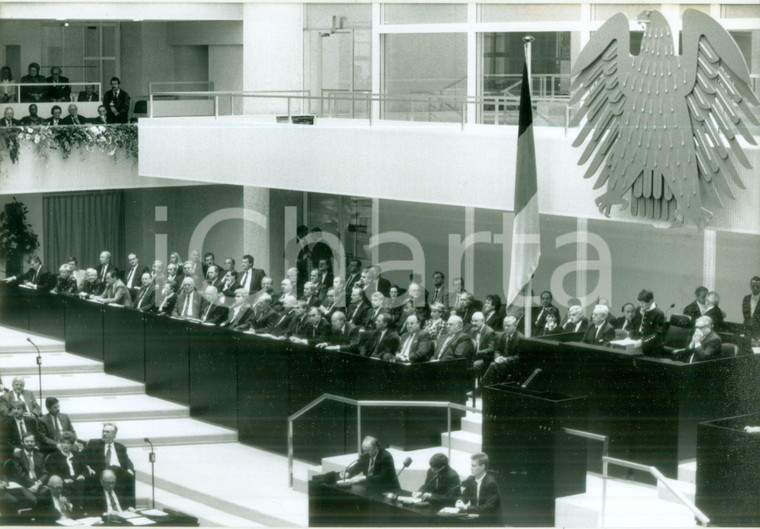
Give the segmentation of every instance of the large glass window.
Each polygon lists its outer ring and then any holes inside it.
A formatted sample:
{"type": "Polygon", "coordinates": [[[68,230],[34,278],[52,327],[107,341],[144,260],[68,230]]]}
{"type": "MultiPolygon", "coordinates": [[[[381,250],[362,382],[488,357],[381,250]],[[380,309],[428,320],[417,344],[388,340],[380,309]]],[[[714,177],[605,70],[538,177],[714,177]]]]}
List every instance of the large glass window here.
{"type": "Polygon", "coordinates": [[[466,22],[467,16],[467,6],[464,4],[383,4],[383,22],[386,24],[412,24],[435,23],[462,23],[466,22]]]}

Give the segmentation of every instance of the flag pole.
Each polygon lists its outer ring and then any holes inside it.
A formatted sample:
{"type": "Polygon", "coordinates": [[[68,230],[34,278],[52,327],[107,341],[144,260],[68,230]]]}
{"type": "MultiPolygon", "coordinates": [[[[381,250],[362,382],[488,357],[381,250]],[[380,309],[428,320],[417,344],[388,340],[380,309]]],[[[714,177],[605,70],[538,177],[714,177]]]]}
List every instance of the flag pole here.
{"type": "MultiPolygon", "coordinates": [[[[523,296],[524,306],[524,337],[530,337],[532,333],[532,275],[525,287],[523,296]]],[[[529,35],[523,37],[525,61],[527,68],[529,92],[532,94],[532,57],[531,53],[532,49],[532,42],[536,39],[529,35]]]]}

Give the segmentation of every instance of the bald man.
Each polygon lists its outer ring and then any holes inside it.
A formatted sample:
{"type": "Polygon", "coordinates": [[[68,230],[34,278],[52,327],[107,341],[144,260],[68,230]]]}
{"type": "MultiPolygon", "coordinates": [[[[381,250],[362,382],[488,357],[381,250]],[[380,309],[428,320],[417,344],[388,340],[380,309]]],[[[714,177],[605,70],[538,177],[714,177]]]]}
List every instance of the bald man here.
{"type": "Polygon", "coordinates": [[[348,468],[341,474],[341,478],[349,480],[354,483],[364,482],[376,489],[383,491],[396,490],[401,489],[397,477],[393,457],[388,451],[381,447],[377,438],[372,436],[366,436],[361,445],[362,453],[356,464],[348,468]]]}

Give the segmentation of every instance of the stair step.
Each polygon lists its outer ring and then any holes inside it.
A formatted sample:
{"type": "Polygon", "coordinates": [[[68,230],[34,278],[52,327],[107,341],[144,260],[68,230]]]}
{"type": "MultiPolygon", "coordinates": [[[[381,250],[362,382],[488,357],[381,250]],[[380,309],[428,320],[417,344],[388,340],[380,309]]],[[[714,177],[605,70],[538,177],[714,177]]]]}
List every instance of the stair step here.
{"type": "Polygon", "coordinates": [[[452,432],[450,438],[447,432],[441,434],[442,446],[447,447],[451,446],[452,449],[472,453],[476,453],[482,451],[482,436],[477,434],[460,430],[452,432]]]}
{"type": "Polygon", "coordinates": [[[678,480],[691,483],[696,483],[697,464],[696,459],[690,459],[679,464],[678,469],[678,480]]]}
{"type": "MultiPolygon", "coordinates": [[[[65,352],[42,352],[41,357],[43,374],[79,373],[90,372],[103,372],[103,363],[65,352]]],[[[31,355],[24,353],[0,353],[0,363],[3,367],[4,373],[12,373],[16,375],[38,375],[38,369],[36,361],[36,355],[31,355]]],[[[10,386],[11,378],[5,383],[10,386]]]]}
{"type": "MultiPolygon", "coordinates": [[[[669,485],[686,499],[692,503],[695,503],[696,487],[695,483],[665,478],[669,485]]],[[[672,492],[662,483],[658,481],[658,498],[668,501],[674,502],[680,505],[681,503],[677,496],[672,492]]]]}
{"type": "Polygon", "coordinates": [[[478,435],[482,435],[482,414],[469,414],[461,419],[461,430],[478,435]]]}
{"type": "Polygon", "coordinates": [[[83,397],[65,397],[60,399],[62,412],[68,414],[74,423],[90,421],[115,421],[141,419],[176,418],[184,418],[189,417],[189,409],[185,406],[142,394],[133,395],[110,395],[83,397]]]}
{"type": "MultiPolygon", "coordinates": [[[[138,420],[124,420],[117,423],[118,429],[117,440],[128,447],[148,447],[143,438],[148,438],[157,446],[196,444],[209,443],[229,443],[237,441],[237,431],[206,423],[198,420],[186,418],[166,418],[164,419],[138,420]]],[[[102,431],[102,421],[77,422],[75,426],[79,438],[84,440],[100,438],[102,431]]]]}
{"type": "MultiPolygon", "coordinates": [[[[61,374],[43,374],[42,378],[43,392],[43,397],[54,396],[59,398],[63,396],[84,396],[122,394],[142,394],[145,390],[144,384],[104,373],[65,373],[61,374]]],[[[39,389],[38,376],[28,375],[22,375],[25,380],[25,388],[35,393],[35,397],[39,398],[38,387],[39,389]]],[[[16,375],[14,372],[2,373],[11,378],[16,375]]]]}
{"type": "Polygon", "coordinates": [[[65,343],[61,340],[55,339],[24,331],[3,327],[0,330],[0,353],[25,353],[36,354],[37,352],[33,345],[28,342],[26,338],[30,338],[39,348],[41,352],[58,352],[65,351],[65,343]]]}

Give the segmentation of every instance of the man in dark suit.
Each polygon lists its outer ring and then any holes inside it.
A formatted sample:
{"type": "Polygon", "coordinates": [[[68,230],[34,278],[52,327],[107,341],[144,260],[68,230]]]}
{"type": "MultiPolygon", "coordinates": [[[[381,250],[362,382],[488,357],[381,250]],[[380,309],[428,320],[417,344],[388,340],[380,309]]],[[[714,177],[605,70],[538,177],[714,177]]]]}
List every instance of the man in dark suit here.
{"type": "Polygon", "coordinates": [[[388,451],[381,447],[376,437],[368,436],[361,442],[362,453],[357,462],[341,473],[341,479],[348,479],[355,483],[366,481],[368,485],[379,491],[400,490],[393,457],[388,451]]]}
{"type": "Polygon", "coordinates": [[[719,335],[713,331],[713,322],[709,316],[700,316],[696,322],[694,334],[687,348],[673,352],[675,359],[690,363],[698,362],[720,358],[722,353],[722,341],[719,335]]]}
{"type": "Polygon", "coordinates": [[[48,84],[48,100],[55,102],[62,102],[70,100],[71,86],[68,84],[70,80],[66,77],[61,75],[62,71],[59,66],[53,66],[51,69],[51,75],[45,80],[48,84]]]}
{"type": "Polygon", "coordinates": [[[572,333],[585,332],[588,325],[588,319],[584,316],[582,307],[578,305],[574,305],[569,308],[567,320],[563,326],[564,332],[572,333]]]}
{"type": "Polygon", "coordinates": [[[254,294],[260,290],[261,290],[261,281],[266,274],[266,272],[262,269],[254,268],[254,258],[250,255],[244,255],[241,262],[242,271],[239,275],[239,282],[242,288],[246,289],[249,295],[254,294]]]}
{"type": "Polygon", "coordinates": [[[471,336],[473,340],[475,349],[475,359],[473,365],[474,371],[479,375],[484,374],[489,365],[493,360],[495,344],[497,336],[493,329],[485,323],[485,315],[481,312],[475,312],[472,317],[472,325],[470,331],[471,336]]]}
{"type": "Polygon", "coordinates": [[[218,325],[227,319],[228,309],[221,301],[222,294],[213,286],[207,286],[203,293],[203,296],[200,302],[199,313],[198,317],[202,323],[211,323],[218,325]]]}
{"type": "Polygon", "coordinates": [[[58,520],[71,520],[72,516],[79,514],[79,511],[69,498],[63,494],[63,479],[57,475],[51,475],[47,484],[48,490],[41,495],[33,510],[35,520],[42,525],[54,526],[58,520]]]}
{"type": "Polygon", "coordinates": [[[641,317],[640,313],[632,303],[627,303],[622,306],[621,310],[623,314],[622,316],[616,319],[614,325],[615,329],[624,330],[630,334],[633,332],[637,332],[641,323],[641,317]]]}
{"type": "Polygon", "coordinates": [[[44,457],[35,447],[36,442],[34,433],[29,432],[24,435],[21,449],[11,458],[11,462],[7,465],[8,471],[8,478],[10,482],[14,482],[23,487],[33,494],[39,499],[47,490],[44,484],[47,480],[48,476],[44,467],[44,457]]]}
{"type": "Polygon", "coordinates": [[[178,295],[176,304],[171,316],[184,318],[197,319],[200,313],[200,304],[201,296],[196,289],[195,282],[193,277],[185,276],[182,282],[181,289],[178,295]]]}
{"type": "Polygon", "coordinates": [[[706,298],[709,291],[706,287],[700,286],[695,291],[695,300],[688,305],[683,310],[683,314],[690,316],[693,327],[697,319],[703,315],[709,308],[706,298]]]}
{"type": "Polygon", "coordinates": [[[432,276],[433,280],[433,287],[430,293],[430,305],[437,302],[442,303],[445,307],[449,307],[449,295],[445,283],[445,275],[439,271],[435,271],[432,276]]]}
{"type": "Polygon", "coordinates": [[[219,267],[215,265],[212,265],[208,267],[206,274],[206,280],[205,287],[211,286],[216,287],[217,291],[221,291],[223,286],[222,280],[219,276],[219,267]]]}
{"type": "MultiPolygon", "coordinates": [[[[38,108],[37,104],[32,103],[34,104],[30,104],[28,108],[29,114],[21,119],[21,124],[25,126],[39,126],[43,124],[44,120],[38,113],[38,108]]],[[[0,122],[0,125],[5,125],[5,123],[0,122]]]]}
{"type": "Polygon", "coordinates": [[[61,125],[81,125],[89,123],[89,120],[78,114],[78,108],[76,104],[72,103],[68,105],[68,115],[61,120],[61,125]]]}
{"type": "Polygon", "coordinates": [[[112,77],[110,81],[111,89],[104,94],[103,103],[106,108],[107,114],[107,120],[109,124],[124,124],[128,123],[128,117],[130,105],[130,97],[125,91],[121,89],[119,77],[112,77]]]}
{"type": "Polygon", "coordinates": [[[424,484],[412,496],[419,497],[424,501],[428,501],[438,503],[445,503],[456,497],[459,491],[460,479],[458,473],[450,467],[448,457],[442,453],[437,453],[430,457],[429,466],[424,484]]]}
{"type": "Polygon", "coordinates": [[[99,255],[99,264],[96,269],[98,276],[99,281],[105,283],[107,274],[110,270],[116,269],[111,263],[111,253],[108,251],[102,251],[99,255]]]}
{"type": "Polygon", "coordinates": [[[38,433],[37,422],[34,417],[24,416],[24,410],[23,403],[19,402],[13,402],[10,406],[8,416],[0,418],[0,422],[2,425],[0,441],[0,455],[4,461],[12,456],[14,451],[23,448],[23,442],[24,436],[28,433],[32,434],[36,439],[38,433]]]}
{"type": "Polygon", "coordinates": [[[312,307],[316,307],[320,305],[321,301],[320,297],[317,293],[316,285],[310,281],[309,281],[304,284],[302,300],[306,302],[308,306],[312,307]]]}
{"type": "Polygon", "coordinates": [[[29,64],[28,69],[28,74],[20,78],[20,83],[25,84],[33,84],[38,86],[21,86],[21,102],[35,102],[46,101],[48,93],[48,88],[46,84],[46,78],[40,74],[40,65],[34,62],[29,64]]]}
{"type": "Polygon", "coordinates": [[[637,339],[644,355],[658,357],[662,356],[664,336],[667,328],[664,313],[655,305],[653,292],[645,289],[639,293],[638,298],[642,319],[638,332],[633,333],[632,337],[637,339]]]}
{"type": "Polygon", "coordinates": [[[14,403],[21,403],[23,406],[23,416],[35,419],[42,415],[42,410],[35,397],[34,393],[25,389],[25,378],[18,376],[12,380],[12,390],[2,396],[9,411],[11,410],[14,403]]]}
{"type": "Polygon", "coordinates": [[[469,333],[472,322],[472,317],[478,310],[474,297],[471,293],[465,291],[460,294],[459,308],[456,310],[456,314],[462,318],[465,331],[469,333]]]}
{"type": "Polygon", "coordinates": [[[364,327],[370,307],[366,300],[363,289],[359,286],[355,285],[352,290],[349,304],[346,311],[346,315],[347,321],[358,327],[364,327]]]}
{"type": "Polygon", "coordinates": [[[364,356],[381,359],[387,361],[393,361],[398,350],[399,346],[399,338],[397,333],[389,329],[392,321],[391,315],[386,312],[382,312],[376,317],[375,324],[375,330],[367,338],[362,345],[360,353],[364,356]]]}
{"type": "Polygon", "coordinates": [[[380,277],[381,270],[379,266],[374,265],[362,271],[361,279],[365,294],[369,299],[376,292],[381,292],[386,297],[390,296],[390,291],[391,285],[389,281],[380,277]]]}
{"type": "Polygon", "coordinates": [[[124,277],[124,282],[132,297],[132,299],[136,299],[136,296],[141,288],[142,284],[142,273],[150,273],[150,271],[146,266],[140,267],[138,256],[134,253],[130,253],[128,256],[128,265],[124,277]]]}
{"type": "Polygon", "coordinates": [[[106,107],[103,105],[99,105],[97,111],[98,115],[90,120],[90,123],[96,125],[100,125],[102,126],[108,124],[108,120],[107,111],[106,107]]]}
{"type": "Polygon", "coordinates": [[[91,516],[98,516],[104,513],[111,515],[125,512],[135,512],[135,502],[134,498],[122,493],[123,488],[120,482],[117,482],[117,474],[111,469],[105,469],[100,474],[101,478],[98,486],[91,492],[86,505],[86,511],[91,516]]]}
{"type": "Polygon", "coordinates": [[[282,311],[270,326],[268,329],[268,333],[274,336],[287,336],[292,322],[295,318],[300,317],[296,309],[298,302],[294,295],[287,295],[279,301],[282,305],[282,311]]]}
{"type": "Polygon", "coordinates": [[[103,282],[99,280],[97,271],[93,268],[88,268],[85,272],[85,279],[82,286],[82,290],[79,292],[79,296],[85,299],[87,299],[100,296],[103,292],[105,287],[103,282]]]}
{"type": "Polygon", "coordinates": [[[333,286],[334,275],[330,268],[330,262],[327,258],[323,258],[318,260],[317,275],[318,282],[321,288],[327,289],[333,286]]]}
{"type": "Polygon", "coordinates": [[[54,397],[47,397],[45,402],[48,413],[39,420],[38,427],[38,436],[41,450],[46,453],[50,453],[60,449],[60,445],[63,434],[67,432],[72,433],[76,441],[76,433],[74,428],[68,415],[60,412],[60,403],[58,399],[54,397]]]}
{"type": "Polygon", "coordinates": [[[327,350],[344,352],[349,353],[359,353],[359,329],[354,325],[346,321],[346,317],[344,313],[340,311],[334,311],[331,317],[331,327],[323,342],[317,344],[317,348],[323,348],[327,350]]]}
{"type": "Polygon", "coordinates": [[[19,126],[23,123],[21,121],[14,118],[14,111],[12,107],[5,107],[3,119],[0,122],[0,126],[5,127],[10,127],[19,126]]]}
{"type": "Polygon", "coordinates": [[[57,126],[62,125],[62,108],[58,105],[54,105],[51,109],[51,117],[46,119],[42,124],[49,126],[57,126]]]}
{"type": "Polygon", "coordinates": [[[544,328],[546,321],[546,314],[553,313],[556,315],[557,321],[560,321],[560,311],[553,303],[553,294],[549,291],[543,291],[540,295],[540,302],[541,304],[540,309],[533,309],[532,313],[533,317],[532,326],[532,331],[533,335],[537,334],[539,330],[544,328]]]}
{"type": "Polygon", "coordinates": [[[486,296],[483,306],[483,310],[482,311],[485,319],[485,323],[496,332],[502,331],[502,323],[505,316],[500,297],[494,293],[486,296]]]}
{"type": "Polygon", "coordinates": [[[615,339],[615,330],[613,326],[607,322],[607,317],[609,313],[608,307],[602,305],[598,305],[592,310],[591,322],[584,334],[583,341],[584,343],[604,346],[609,345],[609,342],[615,339]]]}
{"type": "Polygon", "coordinates": [[[493,360],[486,370],[481,382],[482,386],[490,385],[506,381],[513,377],[516,373],[519,362],[519,356],[520,348],[523,337],[521,333],[517,330],[517,319],[513,316],[506,316],[503,321],[504,332],[498,337],[494,347],[494,353],[493,360]]]}
{"type": "Polygon", "coordinates": [[[257,331],[261,331],[268,328],[277,320],[279,315],[276,311],[272,302],[272,296],[262,289],[258,294],[250,315],[246,323],[249,328],[257,331]]]}
{"type": "Polygon", "coordinates": [[[85,85],[85,90],[79,92],[77,100],[79,102],[100,102],[99,94],[95,90],[95,86],[91,84],[85,85]]]}
{"type": "MultiPolygon", "coordinates": [[[[41,259],[35,255],[30,260],[31,268],[17,279],[25,285],[34,287],[39,290],[48,291],[54,287],[56,282],[55,276],[48,271],[43,265],[41,259]]],[[[15,279],[14,277],[8,279],[11,281],[15,279]]]]}
{"type": "Polygon", "coordinates": [[[419,363],[427,361],[431,358],[434,349],[434,345],[428,334],[421,329],[421,322],[420,317],[413,313],[406,318],[404,325],[406,331],[401,338],[398,352],[396,355],[396,359],[401,362],[419,363]]]}
{"type": "Polygon", "coordinates": [[[751,335],[756,338],[760,337],[760,277],[754,276],[750,282],[751,294],[745,296],[742,301],[742,312],[745,326],[751,335]]]}
{"type": "Polygon", "coordinates": [[[473,360],[475,352],[473,340],[463,329],[463,322],[460,316],[452,315],[447,322],[447,333],[443,334],[438,338],[433,356],[430,361],[444,361],[462,359],[473,360]]]}
{"type": "Polygon", "coordinates": [[[349,259],[346,275],[345,287],[346,297],[346,305],[350,304],[351,300],[352,289],[358,284],[360,284],[361,276],[361,261],[357,259],[349,259]]]}
{"type": "Polygon", "coordinates": [[[125,501],[129,501],[133,506],[135,493],[134,465],[128,455],[126,447],[122,444],[115,441],[118,429],[114,423],[105,423],[103,426],[101,439],[92,439],[88,441],[83,453],[83,458],[88,468],[100,476],[106,470],[111,470],[120,481],[118,493],[125,497],[125,501]]]}
{"type": "Polygon", "coordinates": [[[310,307],[306,312],[305,325],[301,326],[298,332],[289,338],[292,342],[313,345],[323,342],[329,332],[330,325],[321,314],[318,308],[314,307],[310,307]]]}
{"type": "Polygon", "coordinates": [[[502,526],[501,515],[500,494],[497,482],[487,471],[489,461],[486,453],[478,453],[471,456],[471,476],[464,480],[461,484],[463,490],[456,502],[455,506],[462,512],[479,515],[478,524],[489,526],[502,526]]]}
{"type": "Polygon", "coordinates": [[[133,298],[133,307],[138,310],[141,310],[145,312],[151,312],[155,310],[156,288],[153,277],[150,272],[142,272],[141,281],[141,285],[137,290],[133,298]]]}

